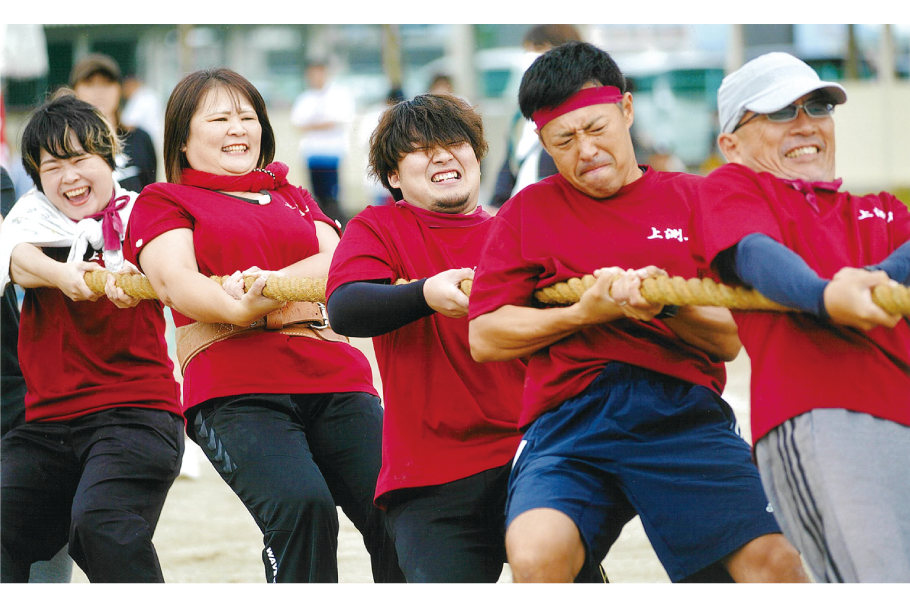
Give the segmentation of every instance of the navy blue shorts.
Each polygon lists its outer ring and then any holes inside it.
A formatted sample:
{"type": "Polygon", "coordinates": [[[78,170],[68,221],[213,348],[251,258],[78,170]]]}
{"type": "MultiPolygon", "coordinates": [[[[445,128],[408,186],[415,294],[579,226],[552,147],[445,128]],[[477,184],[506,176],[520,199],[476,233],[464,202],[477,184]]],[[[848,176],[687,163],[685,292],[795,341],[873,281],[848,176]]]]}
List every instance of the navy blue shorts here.
{"type": "Polygon", "coordinates": [[[759,536],[779,532],[748,445],[739,434],[734,415],[725,401],[709,389],[635,366],[612,362],[585,391],[544,414],[529,427],[517,453],[510,481],[506,525],[529,509],[550,508],[563,512],[576,523],[591,561],[601,562],[627,522],[638,514],[654,549],[672,581],[680,581],[713,564],[759,536]]]}

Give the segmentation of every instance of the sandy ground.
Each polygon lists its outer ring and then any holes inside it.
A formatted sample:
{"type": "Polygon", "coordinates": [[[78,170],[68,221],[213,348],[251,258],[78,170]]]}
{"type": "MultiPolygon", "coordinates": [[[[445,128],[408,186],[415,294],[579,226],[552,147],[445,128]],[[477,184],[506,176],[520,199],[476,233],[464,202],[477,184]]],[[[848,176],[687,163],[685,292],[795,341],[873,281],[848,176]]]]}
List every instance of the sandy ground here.
{"type": "MultiPolygon", "coordinates": [[[[180,477],[169,493],[154,539],[166,581],[185,583],[264,583],[264,572],[261,560],[262,538],[252,518],[235,495],[220,478],[196,446],[188,441],[187,467],[191,472],[194,464],[199,473],[196,478],[180,477]]],[[[612,583],[664,583],[669,581],[636,518],[628,524],[603,564],[612,583]]],[[[339,510],[339,580],[343,583],[372,583],[368,556],[359,533],[339,510]]],[[[748,439],[748,405],[749,361],[744,353],[728,366],[728,384],[725,396],[737,414],[744,436],[748,439]]],[[[362,349],[374,365],[374,377],[378,378],[370,340],[354,340],[355,345],[362,349]]],[[[74,570],[74,582],[88,582],[77,566],[74,570]]],[[[506,564],[500,582],[511,582],[511,574],[506,564]]]]}

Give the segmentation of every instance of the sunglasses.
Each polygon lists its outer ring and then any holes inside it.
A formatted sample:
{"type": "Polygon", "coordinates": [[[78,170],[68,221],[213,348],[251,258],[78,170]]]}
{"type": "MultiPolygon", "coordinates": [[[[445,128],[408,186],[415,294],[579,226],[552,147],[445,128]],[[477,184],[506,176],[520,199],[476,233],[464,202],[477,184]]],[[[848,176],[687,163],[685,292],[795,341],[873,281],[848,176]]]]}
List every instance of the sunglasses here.
{"type": "Polygon", "coordinates": [[[732,132],[734,132],[760,116],[766,116],[771,122],[783,123],[795,120],[801,108],[809,117],[816,118],[822,118],[830,116],[834,112],[835,104],[828,100],[824,99],[815,99],[802,104],[791,104],[777,111],[764,114],[755,114],[737,125],[732,132]]]}

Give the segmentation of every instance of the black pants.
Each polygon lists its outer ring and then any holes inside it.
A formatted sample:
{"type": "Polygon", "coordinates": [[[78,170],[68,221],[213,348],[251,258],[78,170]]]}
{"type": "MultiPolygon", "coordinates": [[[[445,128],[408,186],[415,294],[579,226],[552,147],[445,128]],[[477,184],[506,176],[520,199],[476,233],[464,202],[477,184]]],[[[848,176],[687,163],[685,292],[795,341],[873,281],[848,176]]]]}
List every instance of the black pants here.
{"type": "Polygon", "coordinates": [[[385,528],[384,513],[373,506],[373,496],[381,462],[382,411],[377,396],[359,393],[288,395],[255,394],[218,398],[201,404],[193,419],[194,437],[217,471],[243,502],[263,533],[263,561],[267,582],[337,582],[337,544],[338,528],[337,503],[361,533],[371,558],[374,582],[403,582],[393,544],[385,528]]]}
{"type": "MultiPolygon", "coordinates": [[[[409,583],[496,583],[501,576],[503,565],[507,560],[505,546],[505,506],[511,465],[505,465],[445,484],[396,490],[389,496],[387,523],[395,543],[402,569],[409,583]]],[[[606,583],[606,577],[600,565],[586,563],[576,579],[576,583],[606,583]]]]}
{"type": "Polygon", "coordinates": [[[15,428],[2,438],[0,449],[2,516],[2,582],[28,582],[30,564],[52,558],[68,541],[70,554],[91,582],[164,582],[152,539],[168,490],[179,473],[184,445],[183,419],[163,411],[130,407],[106,410],[65,422],[31,422],[15,428]]]}
{"type": "Polygon", "coordinates": [[[312,189],[311,193],[318,203],[321,210],[330,218],[339,222],[344,226],[347,222],[347,218],[342,210],[338,200],[339,182],[339,159],[327,156],[316,156],[308,159],[307,165],[312,189]]]}
{"type": "Polygon", "coordinates": [[[396,490],[391,494],[388,509],[388,523],[394,539],[401,566],[409,583],[495,583],[500,577],[506,558],[504,539],[505,505],[508,480],[511,468],[509,464],[441,485],[396,490]]]}

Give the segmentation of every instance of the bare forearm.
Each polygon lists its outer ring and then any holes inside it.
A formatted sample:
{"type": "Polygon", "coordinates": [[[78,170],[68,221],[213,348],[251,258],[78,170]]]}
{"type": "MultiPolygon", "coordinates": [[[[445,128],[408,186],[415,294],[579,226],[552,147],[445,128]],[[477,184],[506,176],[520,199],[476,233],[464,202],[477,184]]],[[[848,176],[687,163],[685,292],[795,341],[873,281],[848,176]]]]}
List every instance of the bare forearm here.
{"type": "Polygon", "coordinates": [[[161,235],[146,244],[138,259],[143,270],[161,301],[186,316],[201,322],[213,323],[218,322],[234,324],[240,326],[247,325],[280,306],[280,302],[261,297],[261,286],[265,283],[265,278],[258,279],[246,294],[238,300],[228,294],[221,285],[198,272],[191,231],[187,229],[177,229],[161,235]]]}
{"type": "Polygon", "coordinates": [[[470,322],[469,337],[472,357],[479,362],[510,360],[527,356],[585,328],[614,321],[625,317],[622,307],[608,294],[618,272],[622,272],[618,268],[595,270],[595,283],[587,289],[578,302],[568,307],[542,309],[511,305],[505,305],[470,322]]]}
{"type": "Polygon", "coordinates": [[[201,322],[212,323],[227,323],[239,325],[247,325],[255,319],[241,313],[239,302],[228,295],[218,283],[197,272],[184,269],[173,268],[163,273],[147,269],[147,275],[152,285],[162,302],[185,316],[201,322]]]}
{"type": "Polygon", "coordinates": [[[586,320],[579,314],[577,304],[569,307],[541,309],[508,305],[472,320],[469,325],[469,339],[472,357],[479,362],[486,362],[510,360],[527,356],[564,338],[588,326],[596,324],[586,320]]]}
{"type": "Polygon", "coordinates": [[[39,247],[26,243],[21,243],[12,251],[10,266],[10,276],[14,282],[24,288],[56,287],[58,273],[62,264],[48,257],[39,247]]]}
{"type": "Polygon", "coordinates": [[[742,347],[738,335],[737,327],[730,312],[725,308],[701,306],[682,306],[677,315],[664,321],[683,341],[706,352],[714,358],[726,361],[734,360],[742,347]]]}
{"type": "Polygon", "coordinates": [[[318,253],[279,270],[282,274],[290,277],[317,278],[326,277],[332,260],[332,253],[318,253]]]}

